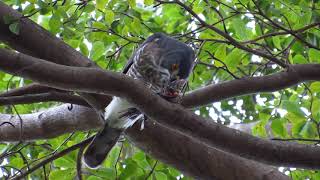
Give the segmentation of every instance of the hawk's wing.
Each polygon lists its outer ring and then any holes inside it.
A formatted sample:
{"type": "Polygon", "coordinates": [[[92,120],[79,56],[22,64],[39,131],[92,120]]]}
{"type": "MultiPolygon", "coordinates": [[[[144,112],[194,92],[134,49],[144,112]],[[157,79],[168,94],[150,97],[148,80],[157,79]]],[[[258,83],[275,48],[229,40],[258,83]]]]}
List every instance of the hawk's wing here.
{"type": "Polygon", "coordinates": [[[122,73],[126,74],[134,62],[134,56],[139,49],[141,47],[142,47],[151,42],[156,38],[159,38],[163,35],[160,33],[156,33],[152,35],[147,38],[137,49],[133,54],[132,58],[131,56],[124,68],[122,72],[122,73]]]}

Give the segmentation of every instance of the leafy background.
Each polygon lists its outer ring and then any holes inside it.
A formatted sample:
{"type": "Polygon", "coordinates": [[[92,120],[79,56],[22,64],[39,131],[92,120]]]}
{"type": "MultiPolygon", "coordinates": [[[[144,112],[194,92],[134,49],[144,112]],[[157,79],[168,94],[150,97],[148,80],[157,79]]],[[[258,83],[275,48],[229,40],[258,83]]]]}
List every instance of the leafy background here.
{"type": "MultiPolygon", "coordinates": [[[[175,4],[159,4],[151,0],[140,1],[108,0],[85,1],[65,0],[4,0],[4,2],[23,13],[25,18],[30,18],[80,52],[94,61],[104,69],[120,72],[123,67],[137,45],[154,32],[164,32],[188,44],[196,49],[198,57],[198,63],[190,77],[188,90],[196,89],[206,85],[244,77],[268,75],[280,71],[280,67],[269,61],[239,49],[225,42],[223,37],[204,27],[187,12],[175,4]]],[[[272,93],[263,93],[232,98],[201,107],[193,110],[198,114],[205,117],[211,117],[214,121],[227,125],[235,123],[257,123],[252,130],[254,135],[269,138],[305,138],[317,140],[320,135],[320,82],[310,82],[272,93]],[[287,130],[290,125],[291,132],[287,130]]],[[[253,1],[247,0],[223,0],[217,1],[189,0],[182,2],[188,6],[192,5],[192,10],[207,23],[227,32],[238,41],[243,43],[269,33],[282,31],[262,22],[253,1]]],[[[112,151],[101,168],[95,170],[85,169],[84,174],[85,178],[90,180],[101,179],[190,179],[175,169],[159,162],[133,146],[123,138],[112,151]]],[[[0,177],[9,174],[13,174],[39,161],[44,158],[79,142],[95,132],[75,132],[52,139],[12,144],[0,143],[0,152],[14,152],[0,161],[0,177]]],[[[260,8],[270,19],[281,23],[286,28],[295,30],[315,22],[319,22],[320,4],[318,0],[309,1],[297,0],[282,0],[276,1],[267,0],[259,2],[260,8]]],[[[319,63],[320,52],[318,48],[313,48],[300,41],[296,41],[292,35],[279,34],[247,44],[250,48],[268,52],[276,56],[286,56],[289,64],[319,63]],[[290,51],[285,53],[290,45],[290,51]]],[[[77,151],[73,152],[50,163],[28,177],[30,179],[74,179],[76,172],[77,151]]],[[[0,107],[2,113],[30,113],[60,104],[51,102],[25,105],[5,106],[0,107]]],[[[0,72],[0,87],[3,92],[31,83],[31,81],[0,72]]],[[[320,179],[320,173],[316,171],[310,171],[291,168],[280,168],[280,170],[295,179],[320,179]]],[[[319,28],[313,28],[302,33],[301,37],[315,46],[319,48],[320,34],[319,28]]],[[[14,33],[19,34],[19,21],[5,17],[10,29],[14,33]]],[[[0,47],[7,47],[2,43],[0,47]]]]}

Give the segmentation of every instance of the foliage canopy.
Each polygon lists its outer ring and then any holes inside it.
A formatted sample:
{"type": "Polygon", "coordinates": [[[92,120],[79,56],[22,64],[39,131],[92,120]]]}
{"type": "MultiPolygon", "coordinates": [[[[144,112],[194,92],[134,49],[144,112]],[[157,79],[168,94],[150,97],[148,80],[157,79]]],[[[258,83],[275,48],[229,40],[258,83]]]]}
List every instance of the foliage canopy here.
{"type": "MultiPolygon", "coordinates": [[[[209,85],[240,78],[269,75],[283,70],[286,64],[307,64],[320,62],[320,33],[319,29],[320,13],[320,2],[316,0],[312,1],[296,0],[263,1],[239,0],[217,0],[212,1],[200,0],[189,0],[181,2],[172,1],[168,2],[148,0],[141,1],[131,0],[98,0],[94,1],[86,0],[58,0],[54,1],[44,0],[4,0],[4,2],[21,12],[25,18],[31,19],[92,60],[103,69],[120,72],[123,67],[137,45],[154,32],[164,32],[186,43],[195,48],[198,54],[197,64],[189,80],[189,91],[209,85]]],[[[260,137],[271,138],[290,139],[294,138],[319,140],[320,134],[320,82],[306,82],[299,85],[273,92],[246,95],[227,99],[193,109],[198,114],[205,117],[211,117],[217,122],[227,125],[235,123],[255,123],[252,133],[260,137]],[[291,131],[286,127],[291,126],[291,131]]],[[[157,180],[176,179],[191,179],[184,176],[177,170],[154,159],[132,145],[125,139],[114,148],[102,167],[96,170],[84,170],[84,177],[89,180],[102,179],[143,179],[150,176],[157,180]]],[[[77,132],[60,136],[56,138],[16,144],[0,144],[1,153],[18,151],[2,160],[0,176],[11,174],[31,165],[39,159],[52,155],[55,151],[64,149],[78,143],[94,131],[88,132],[77,132]]],[[[76,175],[77,150],[50,163],[31,174],[29,179],[45,179],[45,175],[51,179],[73,179],[76,175]]],[[[57,105],[56,102],[39,103],[0,107],[2,113],[15,114],[29,113],[57,105]]],[[[3,92],[32,83],[32,81],[0,72],[0,87],[3,92]]],[[[295,179],[320,179],[320,172],[308,170],[284,168],[281,170],[295,179]]],[[[11,32],[19,34],[19,20],[6,15],[5,20],[11,32]]],[[[0,47],[9,48],[4,43],[0,47]]],[[[313,142],[299,141],[303,143],[315,143],[313,142]]]]}

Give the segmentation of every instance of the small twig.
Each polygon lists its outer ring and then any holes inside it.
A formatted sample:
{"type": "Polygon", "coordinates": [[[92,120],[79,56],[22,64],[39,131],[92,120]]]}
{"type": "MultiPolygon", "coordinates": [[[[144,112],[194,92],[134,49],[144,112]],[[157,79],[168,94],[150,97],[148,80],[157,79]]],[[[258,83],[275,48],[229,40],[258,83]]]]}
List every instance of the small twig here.
{"type": "Polygon", "coordinates": [[[14,129],[16,127],[10,122],[4,122],[0,124],[0,127],[6,124],[7,124],[11,125],[14,129]]]}
{"type": "Polygon", "coordinates": [[[248,52],[265,58],[269,60],[274,62],[280,66],[284,68],[287,68],[287,64],[281,60],[271,55],[269,55],[263,52],[253,49],[242,44],[236,40],[228,34],[221,30],[215,27],[210,25],[203,20],[189,7],[185,4],[179,1],[168,1],[156,0],[158,3],[163,4],[177,4],[188,12],[203,25],[203,26],[208,28],[220,35],[229,41],[231,42],[229,43],[238,48],[248,52]]]}
{"type": "Polygon", "coordinates": [[[117,158],[115,165],[114,164],[115,172],[116,180],[118,180],[117,168],[117,164],[119,163],[120,158],[123,148],[123,143],[122,141],[120,151],[117,158]]]}
{"type": "Polygon", "coordinates": [[[23,121],[19,113],[14,105],[12,105],[13,108],[19,119],[20,123],[19,139],[20,142],[22,142],[23,130],[23,121]]]}
{"type": "Polygon", "coordinates": [[[127,43],[120,47],[113,53],[110,55],[106,56],[106,58],[111,58],[117,54],[119,52],[126,46],[130,44],[131,44],[131,42],[127,42],[127,43]]]}
{"type": "Polygon", "coordinates": [[[45,165],[41,167],[43,167],[44,176],[45,180],[47,180],[48,179],[46,171],[45,165]]]}
{"type": "Polygon", "coordinates": [[[153,166],[151,170],[147,176],[146,176],[145,180],[149,180],[148,179],[153,173],[157,165],[158,161],[158,159],[153,166]]]}
{"type": "Polygon", "coordinates": [[[67,108],[70,112],[73,108],[73,104],[71,102],[70,106],[67,107],[67,108]]]}
{"type": "MultiPolygon", "coordinates": [[[[225,63],[221,60],[215,57],[213,54],[206,50],[206,51],[212,59],[213,59],[223,64],[224,68],[222,67],[220,68],[224,70],[234,78],[237,79],[241,79],[235,75],[230,71],[225,63]]],[[[201,62],[203,64],[210,66],[210,64],[208,64],[201,62]]],[[[219,68],[221,67],[217,67],[215,68],[219,68]]],[[[214,65],[213,67],[215,67],[214,65]]]]}
{"type": "Polygon", "coordinates": [[[270,140],[285,141],[304,141],[311,142],[315,142],[319,143],[320,141],[320,139],[312,139],[298,138],[283,138],[285,139],[279,138],[273,138],[270,140]]]}
{"type": "Polygon", "coordinates": [[[58,146],[51,154],[55,154],[59,149],[69,141],[74,134],[74,132],[70,134],[63,142],[63,143],[58,146]]]}
{"type": "Polygon", "coordinates": [[[77,171],[77,180],[82,180],[82,158],[83,152],[85,148],[85,146],[81,146],[83,147],[80,147],[78,152],[77,159],[77,163],[76,167],[77,171]]]}
{"type": "Polygon", "coordinates": [[[256,1],[255,0],[251,1],[255,4],[255,6],[258,10],[260,15],[267,20],[275,27],[280,29],[290,34],[303,43],[310,48],[311,48],[315,49],[320,50],[320,48],[310,43],[305,40],[298,34],[293,31],[282,26],[277,23],[269,18],[261,9],[258,5],[256,1]]]}
{"type": "Polygon", "coordinates": [[[29,169],[28,171],[22,172],[16,177],[12,179],[14,180],[18,180],[22,179],[36,170],[50,162],[63,156],[81,147],[86,145],[91,142],[94,137],[95,136],[90,136],[92,137],[88,138],[85,140],[70,147],[61,151],[60,152],[53,155],[37,164],[29,169]]]}

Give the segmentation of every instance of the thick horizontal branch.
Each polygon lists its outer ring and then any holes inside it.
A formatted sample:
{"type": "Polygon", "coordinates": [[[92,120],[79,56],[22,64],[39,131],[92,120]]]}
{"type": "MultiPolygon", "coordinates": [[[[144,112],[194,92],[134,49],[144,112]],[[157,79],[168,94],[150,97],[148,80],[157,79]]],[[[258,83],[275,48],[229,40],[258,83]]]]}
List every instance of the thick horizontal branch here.
{"type": "Polygon", "coordinates": [[[32,94],[27,94],[19,96],[0,97],[0,106],[3,105],[7,105],[24,104],[28,104],[40,102],[45,102],[54,101],[68,103],[86,106],[89,107],[91,106],[84,100],[79,96],[74,95],[67,93],[52,91],[46,93],[32,94]]]}
{"type": "Polygon", "coordinates": [[[289,66],[288,70],[273,74],[265,76],[257,77],[249,77],[211,85],[195,90],[186,94],[182,100],[182,105],[186,107],[191,107],[200,106],[228,98],[255,93],[262,92],[271,92],[276,91],[292,86],[296,85],[302,82],[316,80],[320,80],[320,64],[307,64],[305,65],[293,65],[289,66]]]}
{"type": "MultiPolygon", "coordinates": [[[[258,138],[223,126],[195,115],[179,106],[168,102],[158,96],[154,95],[150,90],[145,88],[141,83],[127,76],[111,72],[90,68],[72,67],[55,64],[19,53],[11,52],[0,48],[0,69],[6,72],[14,74],[37,81],[45,85],[61,89],[115,95],[126,99],[137,106],[137,108],[151,118],[174,129],[178,130],[202,141],[213,147],[221,148],[226,151],[274,165],[281,166],[289,166],[305,168],[320,168],[320,157],[316,155],[320,153],[320,147],[288,143],[275,142],[258,138]]],[[[290,78],[303,78],[313,80],[319,79],[319,72],[320,65],[296,65],[289,68],[289,71],[299,72],[300,76],[294,76],[290,78]],[[309,71],[303,71],[306,67],[309,71]]]]}
{"type": "MultiPolygon", "coordinates": [[[[86,57],[81,55],[81,53],[75,50],[70,46],[65,43],[60,39],[56,37],[37,24],[27,18],[23,17],[20,13],[8,6],[2,2],[0,2],[0,41],[4,42],[16,50],[37,57],[45,59],[49,61],[70,66],[76,66],[98,68],[98,66],[92,61],[86,57]],[[15,20],[19,22],[19,35],[12,33],[9,29],[9,24],[5,24],[5,16],[9,16],[14,18],[15,20]]],[[[102,97],[98,95],[90,94],[80,94],[91,106],[100,111],[107,105],[111,98],[106,97],[102,97]],[[98,103],[97,98],[99,101],[98,103]]]]}
{"type": "Polygon", "coordinates": [[[57,38],[49,32],[40,26],[36,24],[27,18],[22,18],[21,19],[22,15],[0,1],[0,40],[8,44],[15,49],[21,52],[35,56],[40,58],[44,58],[56,63],[69,65],[76,66],[74,65],[89,67],[94,67],[95,65],[91,60],[83,56],[61,40],[57,38]],[[19,36],[11,32],[8,27],[9,25],[4,22],[4,16],[9,16],[15,18],[19,23],[19,36]],[[50,45],[47,43],[50,42],[50,45]],[[54,46],[54,48],[51,47],[54,46]]]}
{"type": "Polygon", "coordinates": [[[15,89],[12,89],[5,92],[2,92],[0,95],[0,97],[18,96],[21,96],[27,94],[33,94],[46,93],[50,91],[57,91],[59,90],[49,87],[34,83],[15,89]]]}
{"type": "MultiPolygon", "coordinates": [[[[246,179],[250,180],[261,179],[277,180],[289,178],[279,172],[275,169],[262,164],[241,158],[218,150],[207,146],[197,140],[171,130],[152,121],[146,121],[144,130],[139,131],[140,126],[132,128],[126,132],[127,137],[139,147],[154,157],[181,170],[185,173],[197,179],[246,179]],[[153,138],[154,134],[157,134],[157,138],[153,138]],[[232,173],[229,172],[232,168],[232,173]]],[[[69,133],[78,130],[86,130],[99,128],[103,123],[98,118],[94,112],[88,108],[78,106],[74,106],[70,112],[67,105],[62,105],[38,113],[21,115],[23,122],[23,133],[22,138],[27,141],[30,140],[52,138],[65,133],[69,133]]],[[[7,121],[11,121],[15,128],[8,124],[0,127],[0,141],[19,141],[19,135],[20,119],[16,116],[0,114],[0,124],[7,121]]]]}

